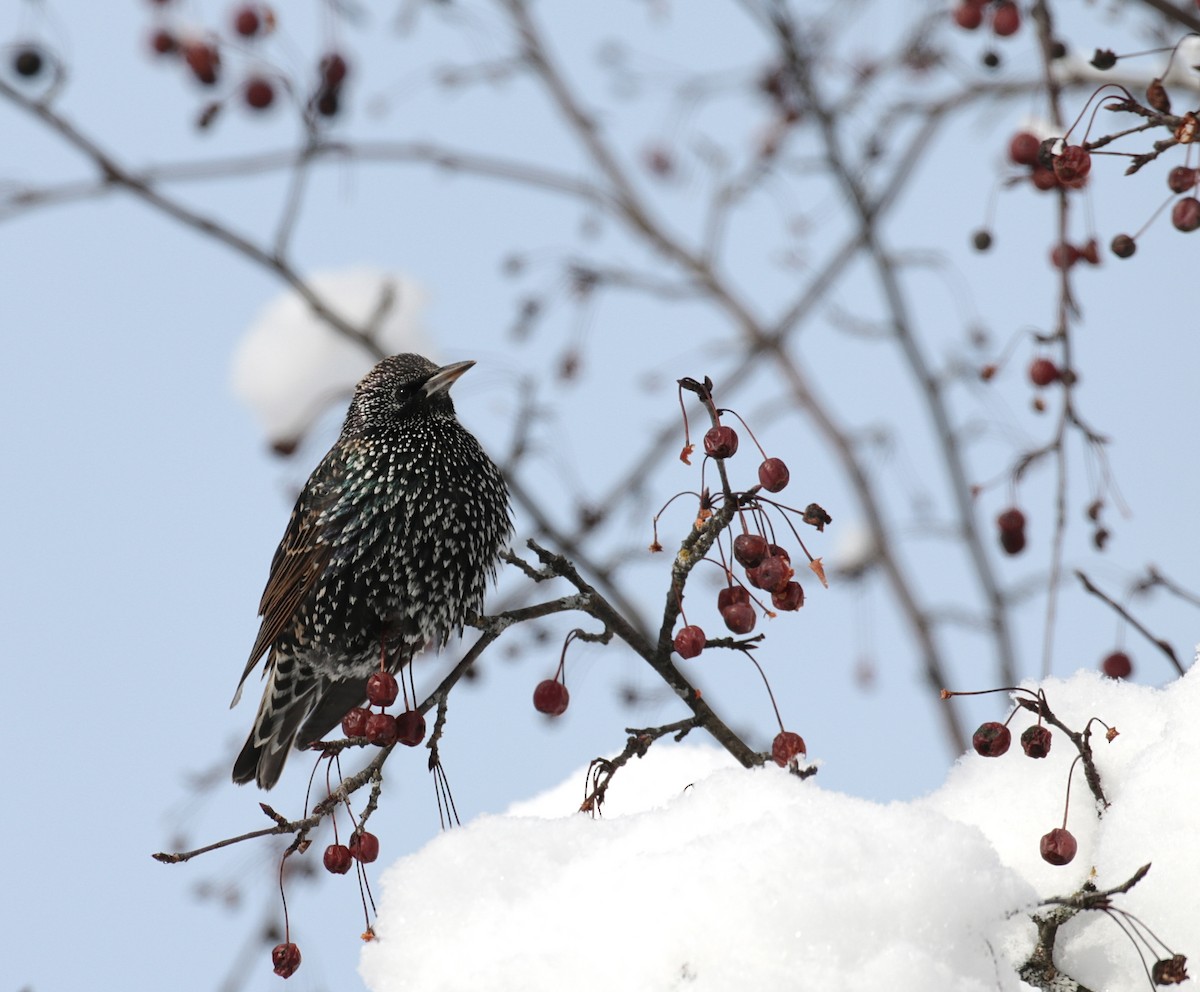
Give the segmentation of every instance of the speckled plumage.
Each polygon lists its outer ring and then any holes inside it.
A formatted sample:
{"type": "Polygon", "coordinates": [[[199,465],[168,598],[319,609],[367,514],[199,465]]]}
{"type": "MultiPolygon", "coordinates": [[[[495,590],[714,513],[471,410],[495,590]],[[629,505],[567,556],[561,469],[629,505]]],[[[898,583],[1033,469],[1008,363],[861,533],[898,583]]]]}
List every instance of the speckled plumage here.
{"type": "Polygon", "coordinates": [[[481,609],[484,592],[511,532],[507,486],[497,468],[456,418],[447,390],[474,362],[438,367],[421,356],[406,353],[383,360],[359,382],[339,439],[313,472],[300,495],[273,561],[259,610],[263,620],[234,701],[236,705],[246,679],[265,652],[267,682],[253,727],[233,770],[234,782],[256,781],[265,790],[276,783],[293,741],[303,746],[324,736],[365,698],[365,680],[379,666],[382,648],[388,669],[396,672],[430,641],[441,643],[481,609]]]}

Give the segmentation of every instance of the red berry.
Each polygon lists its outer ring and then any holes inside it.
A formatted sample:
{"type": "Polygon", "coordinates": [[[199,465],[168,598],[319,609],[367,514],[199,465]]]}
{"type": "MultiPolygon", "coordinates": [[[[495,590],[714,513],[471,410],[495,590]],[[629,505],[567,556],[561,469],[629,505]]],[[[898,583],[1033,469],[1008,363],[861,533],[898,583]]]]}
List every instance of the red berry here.
{"type": "Polygon", "coordinates": [[[1132,662],[1130,656],[1122,651],[1117,651],[1110,654],[1103,659],[1101,666],[1104,676],[1115,679],[1126,679],[1132,674],[1132,662]]]}
{"type": "Polygon", "coordinates": [[[301,956],[297,945],[293,943],[282,943],[275,946],[272,952],[272,963],[275,974],[285,979],[291,977],[298,968],[301,962],[301,956]]]}
{"type": "Polygon", "coordinates": [[[1096,265],[1100,264],[1100,258],[1098,244],[1094,237],[1089,239],[1085,245],[1080,250],[1080,258],[1092,265],[1096,265]]]}
{"type": "Polygon", "coordinates": [[[271,105],[274,99],[274,88],[268,80],[260,77],[253,77],[247,80],[244,89],[244,98],[248,106],[257,110],[265,109],[271,105]]]}
{"type": "Polygon", "coordinates": [[[152,50],[157,54],[162,55],[171,54],[177,51],[179,47],[177,39],[168,31],[160,29],[154,32],[151,36],[150,42],[152,50]]]}
{"type": "Polygon", "coordinates": [[[315,102],[316,109],[322,116],[331,117],[336,116],[340,108],[339,90],[335,87],[322,87],[317,96],[315,102]]]}
{"type": "Polygon", "coordinates": [[[397,727],[395,717],[390,714],[382,713],[373,713],[368,719],[366,726],[366,731],[365,735],[371,743],[382,747],[395,743],[397,739],[397,727]]]}
{"type": "Polygon", "coordinates": [[[1172,210],[1172,223],[1179,230],[1183,232],[1190,232],[1200,228],[1200,200],[1195,197],[1185,197],[1176,202],[1172,210]]]}
{"type": "Polygon", "coordinates": [[[750,600],[749,592],[743,586],[737,585],[733,585],[723,588],[718,594],[718,598],[717,602],[718,612],[722,612],[729,606],[739,603],[744,603],[748,604],[750,600]]]}
{"type": "Polygon", "coordinates": [[[1136,250],[1136,243],[1133,238],[1126,234],[1119,234],[1113,238],[1110,248],[1115,255],[1121,258],[1127,258],[1132,256],[1136,250]]]}
{"type": "Polygon", "coordinates": [[[733,554],[738,563],[747,568],[753,568],[759,565],[770,549],[767,542],[763,535],[744,533],[735,538],[733,545],[733,554]]]}
{"type": "Polygon", "coordinates": [[[348,872],[353,862],[351,851],[347,846],[340,844],[331,844],[326,848],[323,858],[324,867],[330,872],[336,874],[344,874],[348,872]]]}
{"type": "Polygon", "coordinates": [[[1026,755],[1032,758],[1042,758],[1046,757],[1051,747],[1052,737],[1050,730],[1044,726],[1039,724],[1028,727],[1022,734],[1020,740],[1023,749],[1026,755]]]}
{"type": "Polygon", "coordinates": [[[768,458],[761,463],[758,472],[759,481],[763,488],[770,492],[775,493],[782,491],[787,485],[790,479],[790,473],[783,460],[776,458],[768,458]]]}
{"type": "Polygon", "coordinates": [[[704,437],[704,449],[706,454],[712,457],[722,459],[728,458],[735,454],[738,448],[738,438],[736,433],[732,428],[725,426],[716,426],[707,431],[704,437]]]}
{"type": "Polygon", "coordinates": [[[1060,243],[1052,249],[1051,256],[1052,265],[1057,269],[1064,270],[1071,268],[1080,258],[1080,254],[1077,248],[1067,243],[1060,243]]]}
{"type": "Polygon", "coordinates": [[[772,759],[782,767],[786,767],[791,760],[798,755],[806,755],[806,745],[801,736],[793,732],[787,731],[782,731],[773,739],[772,750],[772,759]]]}
{"type": "Polygon", "coordinates": [[[1044,358],[1037,358],[1031,364],[1029,370],[1029,378],[1034,385],[1044,387],[1056,381],[1060,378],[1059,370],[1052,360],[1044,358]]]}
{"type": "Polygon", "coordinates": [[[1031,172],[1030,177],[1033,184],[1038,190],[1047,191],[1056,188],[1060,185],[1059,181],[1054,171],[1039,164],[1035,164],[1031,172]]]}
{"type": "Polygon", "coordinates": [[[1003,549],[1008,555],[1015,555],[1021,552],[1026,546],[1026,536],[1023,530],[1016,530],[1014,531],[1001,531],[1000,538],[1000,542],[1003,549]]]}
{"type": "Polygon", "coordinates": [[[569,694],[564,684],[553,679],[547,679],[539,683],[535,689],[533,696],[533,701],[535,709],[540,712],[552,716],[559,716],[567,709],[569,702],[569,694]]]}
{"type": "Polygon", "coordinates": [[[372,833],[363,831],[355,833],[351,836],[348,849],[351,856],[362,863],[373,863],[379,855],[379,839],[372,833]]]}
{"type": "Polygon", "coordinates": [[[1040,851],[1042,859],[1053,865],[1060,866],[1070,863],[1075,857],[1077,850],[1077,841],[1071,833],[1064,828],[1055,828],[1042,837],[1040,843],[1040,851]]]}
{"type": "Polygon", "coordinates": [[[345,737],[361,737],[366,736],[368,722],[372,714],[370,710],[364,707],[354,707],[343,717],[341,725],[345,737]]]}
{"type": "Polygon", "coordinates": [[[789,581],[781,591],[772,592],[772,604],[779,611],[797,611],[804,605],[804,593],[800,584],[794,581],[789,581]]]}
{"type": "Polygon", "coordinates": [[[956,24],[960,27],[967,30],[976,30],[982,22],[983,13],[981,4],[966,0],[953,9],[953,16],[956,24]]]}
{"type": "Polygon", "coordinates": [[[675,636],[673,644],[675,650],[683,659],[689,659],[698,656],[704,649],[706,642],[704,631],[698,626],[689,625],[682,628],[675,636]]]}
{"type": "Polygon", "coordinates": [[[324,55],[319,64],[320,73],[325,84],[329,87],[337,87],[343,82],[348,72],[348,65],[343,56],[335,52],[324,55]]]}
{"type": "Polygon", "coordinates": [[[1091,160],[1090,153],[1080,145],[1068,145],[1063,150],[1053,161],[1053,171],[1058,180],[1065,185],[1075,188],[1083,184],[1091,168],[1091,160]]]}
{"type": "Polygon", "coordinates": [[[770,556],[780,557],[786,562],[790,564],[790,554],[782,547],[771,543],[768,550],[770,556]]]}
{"type": "Polygon", "coordinates": [[[244,7],[239,7],[233,14],[233,29],[244,38],[253,38],[262,26],[262,19],[259,15],[257,8],[248,4],[244,7]]]}
{"type": "Polygon", "coordinates": [[[372,705],[386,707],[394,703],[399,693],[399,688],[396,678],[390,673],[386,671],[376,671],[367,680],[366,692],[367,698],[372,705]]]}
{"type": "Polygon", "coordinates": [[[972,739],[972,746],[977,753],[985,757],[998,757],[1007,752],[1011,743],[1011,731],[1003,724],[993,721],[983,723],[975,732],[972,739]]]}
{"type": "Polygon", "coordinates": [[[1016,33],[1020,26],[1020,14],[1016,4],[1008,0],[1002,0],[995,6],[992,23],[992,29],[997,36],[1006,37],[1016,33]]]}
{"type": "Polygon", "coordinates": [[[1038,162],[1041,142],[1035,135],[1029,132],[1019,132],[1011,138],[1009,148],[1009,158],[1014,164],[1032,166],[1038,162]]]}
{"type": "Polygon", "coordinates": [[[1023,530],[1026,524],[1026,518],[1023,512],[1014,507],[1007,509],[998,515],[997,520],[997,525],[1001,531],[1019,531],[1023,530]]]}
{"type": "Polygon", "coordinates": [[[407,746],[414,747],[420,744],[424,739],[426,727],[423,715],[418,710],[408,710],[396,717],[397,731],[397,738],[399,742],[407,746]]]}
{"type": "Polygon", "coordinates": [[[721,611],[721,616],[729,630],[736,634],[748,634],[754,629],[756,622],[756,613],[753,607],[746,603],[736,603],[721,611]]]}
{"type": "Polygon", "coordinates": [[[219,53],[215,46],[204,42],[191,41],[183,44],[183,52],[186,63],[198,81],[205,85],[214,85],[217,81],[220,64],[219,53]]]}
{"type": "Polygon", "coordinates": [[[772,593],[782,591],[794,574],[787,559],[782,556],[771,555],[763,559],[759,567],[747,571],[747,579],[756,587],[772,593]]]}
{"type": "Polygon", "coordinates": [[[1168,185],[1172,192],[1179,194],[1185,193],[1197,184],[1198,170],[1182,166],[1178,166],[1171,169],[1168,176],[1168,185]]]}

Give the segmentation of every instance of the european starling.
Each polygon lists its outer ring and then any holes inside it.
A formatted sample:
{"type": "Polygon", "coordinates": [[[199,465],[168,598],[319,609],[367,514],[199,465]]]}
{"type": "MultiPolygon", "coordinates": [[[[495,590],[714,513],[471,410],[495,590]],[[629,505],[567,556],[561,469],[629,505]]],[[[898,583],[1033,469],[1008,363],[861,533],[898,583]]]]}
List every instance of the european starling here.
{"type": "Polygon", "coordinates": [[[474,362],[467,361],[439,367],[417,354],[402,354],[382,360],[358,384],[338,440],[310,476],[299,497],[273,561],[259,609],[262,623],[232,705],[237,703],[247,677],[265,652],[267,682],[253,727],[233,769],[233,781],[271,788],[277,781],[293,741],[301,748],[329,733],[350,709],[363,703],[367,678],[383,664],[395,674],[430,642],[442,643],[481,608],[484,591],[511,533],[508,492],[501,474],[474,437],[457,421],[448,389],[474,362]]]}

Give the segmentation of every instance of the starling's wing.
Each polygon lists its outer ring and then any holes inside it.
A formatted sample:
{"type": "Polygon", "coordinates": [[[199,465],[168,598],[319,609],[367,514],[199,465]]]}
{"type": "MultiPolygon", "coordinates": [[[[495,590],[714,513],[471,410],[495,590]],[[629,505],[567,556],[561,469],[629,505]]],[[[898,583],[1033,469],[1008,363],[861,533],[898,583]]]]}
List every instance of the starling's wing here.
{"type": "Polygon", "coordinates": [[[328,454],[309,479],[293,510],[284,536],[273,558],[269,576],[259,607],[262,622],[231,706],[239,701],[244,683],[262,656],[284,631],[325,570],[334,552],[338,525],[328,512],[336,503],[346,466],[335,450],[328,454]]]}

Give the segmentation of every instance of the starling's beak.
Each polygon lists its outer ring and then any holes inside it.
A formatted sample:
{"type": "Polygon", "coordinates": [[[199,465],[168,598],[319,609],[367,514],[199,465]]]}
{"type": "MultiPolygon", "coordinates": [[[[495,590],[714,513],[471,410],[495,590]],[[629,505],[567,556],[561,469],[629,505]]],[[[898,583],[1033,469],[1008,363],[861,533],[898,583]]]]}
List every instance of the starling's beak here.
{"type": "Polygon", "coordinates": [[[443,366],[433,373],[423,386],[424,395],[428,398],[432,398],[440,394],[445,394],[459,377],[473,366],[476,362],[469,360],[443,366]]]}

